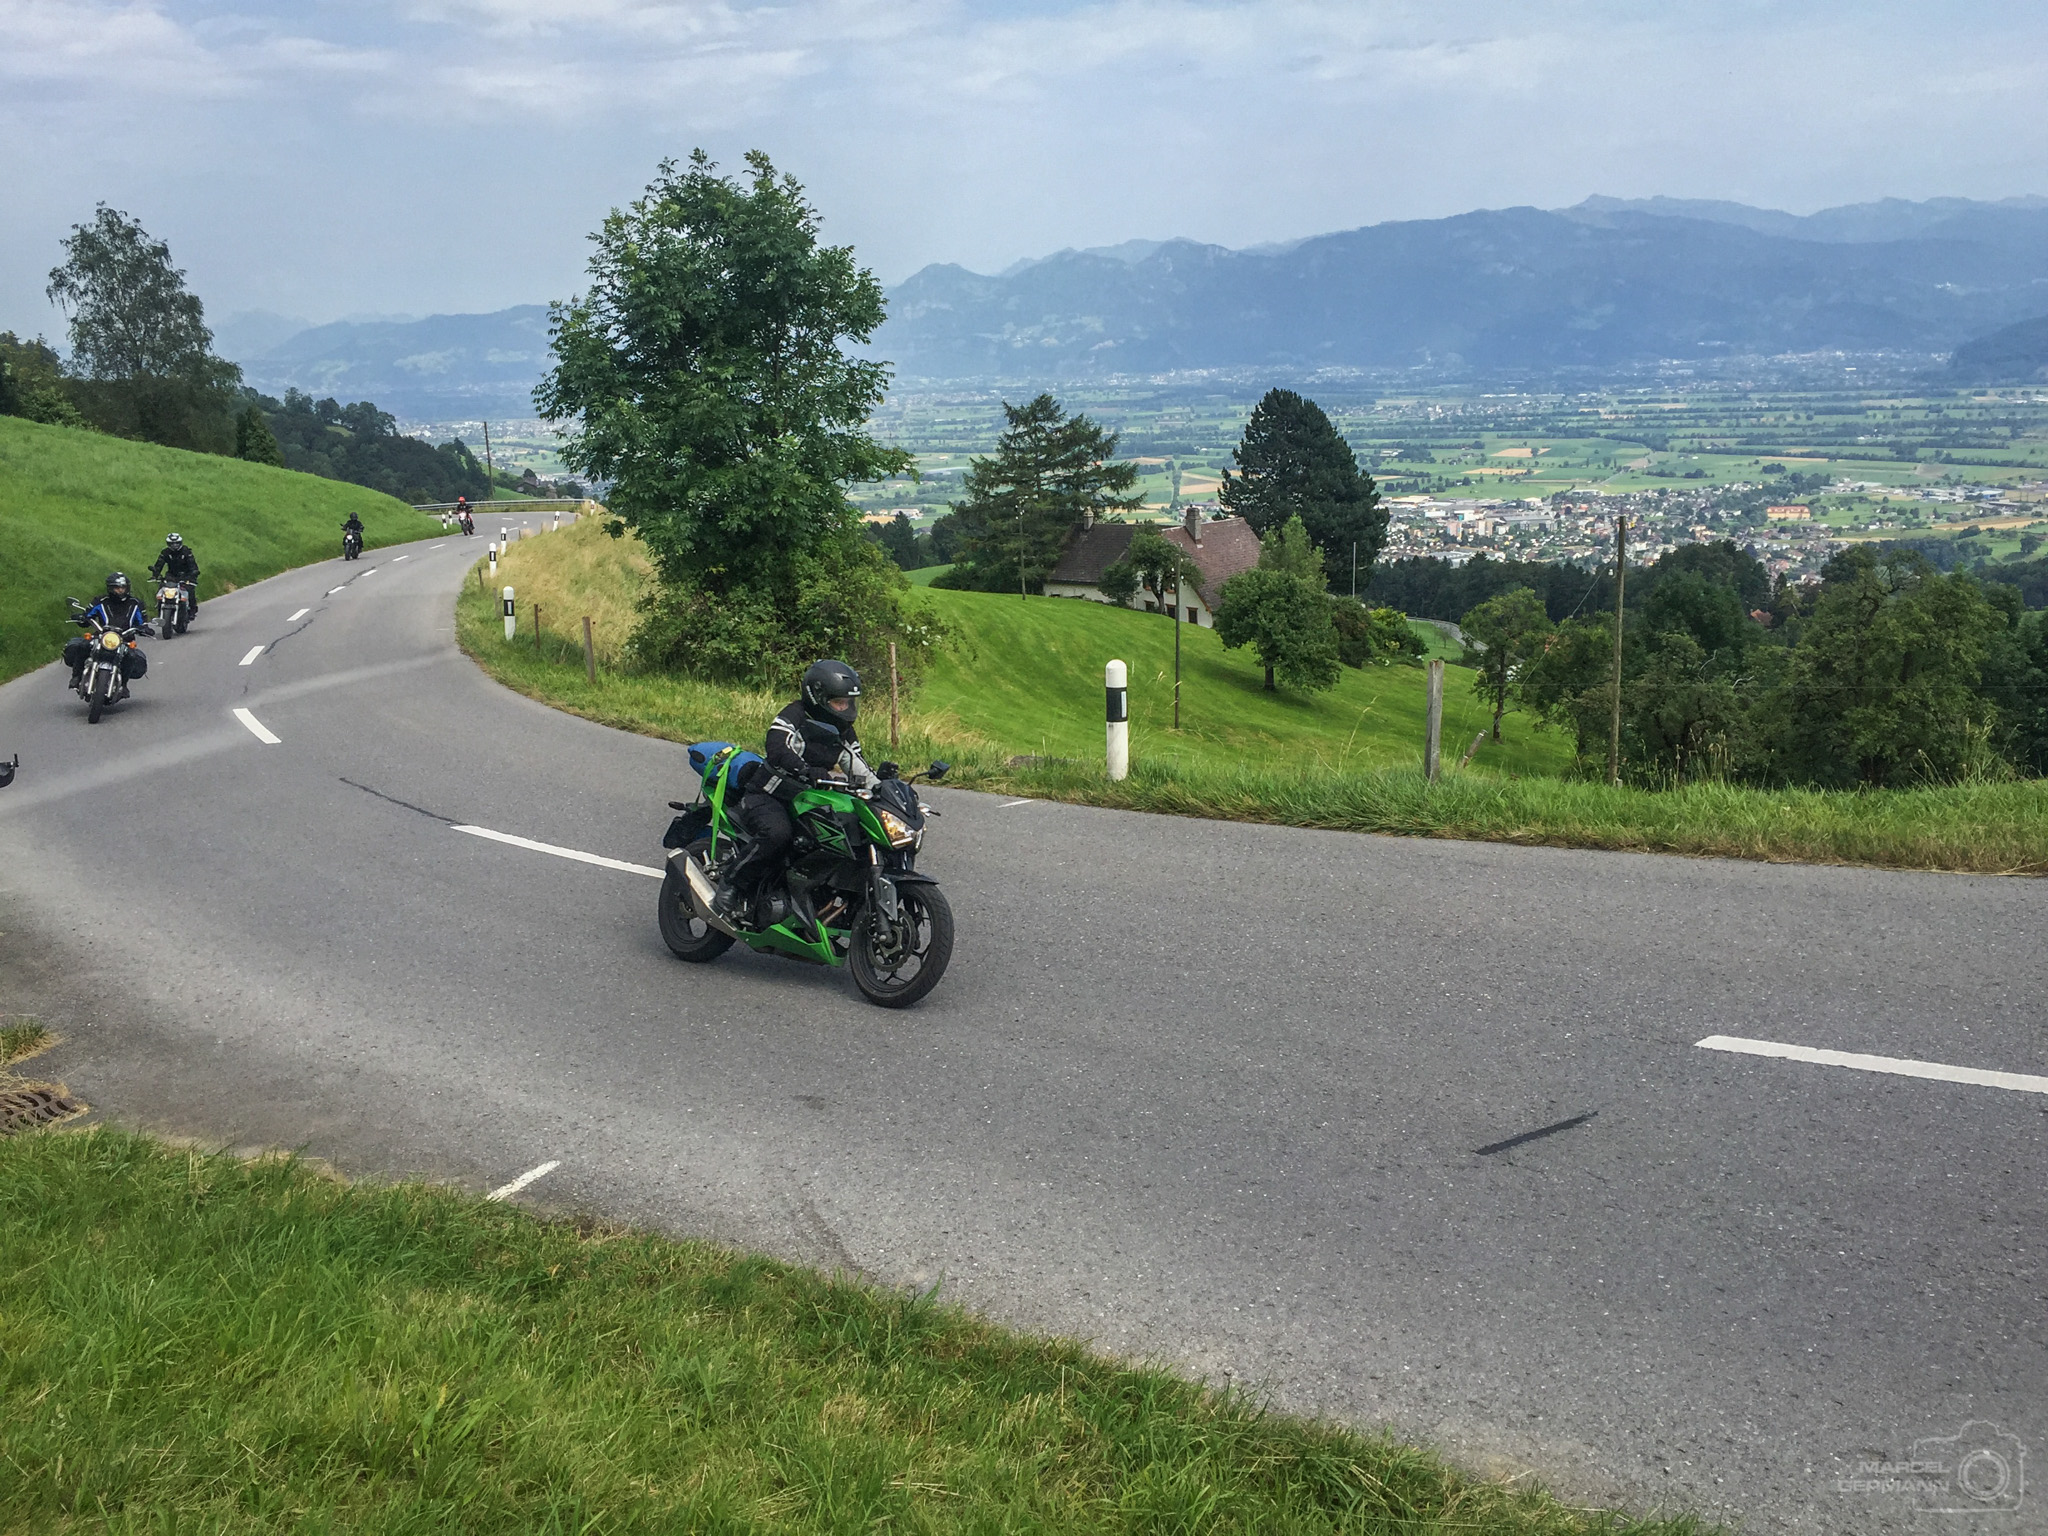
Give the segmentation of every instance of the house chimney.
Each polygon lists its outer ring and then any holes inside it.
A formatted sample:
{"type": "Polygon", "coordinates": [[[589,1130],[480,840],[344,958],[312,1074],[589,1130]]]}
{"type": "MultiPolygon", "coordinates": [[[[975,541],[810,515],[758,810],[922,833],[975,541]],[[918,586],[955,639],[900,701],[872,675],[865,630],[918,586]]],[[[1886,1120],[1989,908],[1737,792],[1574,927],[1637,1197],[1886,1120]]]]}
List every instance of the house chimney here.
{"type": "Polygon", "coordinates": [[[1201,540],[1200,525],[1200,515],[1195,506],[1189,504],[1185,513],[1185,529],[1193,543],[1199,544],[1201,540]]]}

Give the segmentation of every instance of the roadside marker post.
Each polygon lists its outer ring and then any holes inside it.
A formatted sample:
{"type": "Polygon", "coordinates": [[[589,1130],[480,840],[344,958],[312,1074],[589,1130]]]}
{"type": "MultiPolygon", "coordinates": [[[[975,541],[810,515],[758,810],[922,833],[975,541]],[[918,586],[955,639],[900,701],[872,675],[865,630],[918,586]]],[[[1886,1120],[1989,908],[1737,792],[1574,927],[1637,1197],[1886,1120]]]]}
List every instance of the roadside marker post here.
{"type": "Polygon", "coordinates": [[[587,676],[588,682],[594,687],[595,681],[594,642],[592,632],[592,621],[590,615],[584,615],[582,622],[583,626],[587,676]]]}
{"type": "Polygon", "coordinates": [[[513,586],[505,586],[502,593],[505,636],[508,642],[513,640],[515,633],[515,595],[513,586]]]}
{"type": "Polygon", "coordinates": [[[498,546],[495,542],[488,546],[489,576],[494,579],[497,573],[498,559],[498,546]]]}
{"type": "Polygon", "coordinates": [[[1112,781],[1121,781],[1127,777],[1129,763],[1127,689],[1127,665],[1122,660],[1110,660],[1105,669],[1106,701],[1106,732],[1107,776],[1112,781]]]}
{"type": "Polygon", "coordinates": [[[1441,658],[1429,660],[1427,672],[1427,717],[1425,751],[1425,772],[1427,781],[1433,783],[1439,775],[1440,761],[1440,743],[1443,707],[1444,662],[1441,658]]]}

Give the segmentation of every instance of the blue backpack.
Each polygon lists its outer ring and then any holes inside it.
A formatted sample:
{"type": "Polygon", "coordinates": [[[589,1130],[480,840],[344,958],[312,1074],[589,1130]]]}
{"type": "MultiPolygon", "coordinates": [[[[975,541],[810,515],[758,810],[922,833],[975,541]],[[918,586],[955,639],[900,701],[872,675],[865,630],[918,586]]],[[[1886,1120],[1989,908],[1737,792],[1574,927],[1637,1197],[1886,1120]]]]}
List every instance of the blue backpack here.
{"type": "MultiPolygon", "coordinates": [[[[707,741],[689,745],[687,752],[692,769],[702,777],[715,771],[726,793],[744,792],[747,773],[754,765],[766,763],[759,753],[736,748],[731,742],[707,741]]],[[[707,780],[704,786],[707,794],[713,785],[707,780]]]]}

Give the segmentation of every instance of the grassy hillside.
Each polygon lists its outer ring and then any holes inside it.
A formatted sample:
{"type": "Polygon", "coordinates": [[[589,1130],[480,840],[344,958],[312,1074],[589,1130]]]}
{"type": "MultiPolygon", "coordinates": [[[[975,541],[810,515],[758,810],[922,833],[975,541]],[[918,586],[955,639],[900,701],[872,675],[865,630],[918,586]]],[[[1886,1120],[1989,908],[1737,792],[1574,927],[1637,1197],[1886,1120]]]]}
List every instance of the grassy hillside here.
{"type": "MultiPolygon", "coordinates": [[[[901,762],[947,757],[961,786],[1131,809],[1325,828],[1583,847],[1997,873],[2048,874],[2048,780],[1864,793],[1781,791],[1708,783],[1668,793],[1556,777],[1566,743],[1510,715],[1504,744],[1483,747],[1473,767],[1429,786],[1419,771],[1424,674],[1400,666],[1345,673],[1338,691],[1312,699],[1263,695],[1252,659],[1222,650],[1212,633],[1184,628],[1184,732],[1169,730],[1172,626],[1162,619],[1079,602],[935,591],[929,596],[960,632],[961,651],[942,660],[904,717],[901,762]],[[1102,662],[1114,655],[1132,664],[1132,776],[1113,785],[1102,776],[1102,662]]],[[[496,598],[473,579],[457,607],[458,640],[495,678],[533,698],[611,726],[675,740],[754,740],[784,698],[621,669],[645,563],[633,541],[607,539],[595,519],[512,548],[499,578],[517,587],[522,615],[518,641],[504,642],[496,598]],[[600,665],[595,684],[585,681],[579,617],[595,615],[600,665]],[[542,605],[545,635],[537,644],[531,624],[534,599],[542,605]]],[[[1451,669],[1446,696],[1445,757],[1454,763],[1485,719],[1465,671],[1451,669]]],[[[886,694],[870,694],[867,740],[886,742],[886,694]]]]}
{"type": "Polygon", "coordinates": [[[63,597],[96,594],[110,569],[123,569],[140,584],[168,532],[179,531],[196,550],[202,567],[201,601],[291,567],[339,554],[340,525],[352,508],[361,515],[371,547],[416,538],[440,526],[397,501],[364,488],[249,463],[0,417],[0,682],[53,659],[72,630],[65,620],[63,597]]]}
{"type": "MultiPolygon", "coordinates": [[[[1113,657],[1129,664],[1133,761],[1180,769],[1261,766],[1294,772],[1345,771],[1421,763],[1426,675],[1412,665],[1343,670],[1338,687],[1322,696],[1264,692],[1262,671],[1249,650],[1226,651],[1212,630],[1182,626],[1182,730],[1171,730],[1174,624],[1163,618],[1081,601],[933,590],[921,596],[957,633],[957,646],[940,659],[910,707],[920,730],[949,752],[976,746],[995,754],[1069,758],[1099,764],[1103,753],[1103,666],[1113,657]]],[[[648,567],[636,540],[608,538],[595,518],[577,527],[511,547],[500,567],[499,583],[514,585],[523,615],[538,601],[548,633],[580,641],[580,616],[592,614],[599,662],[617,669],[636,616],[633,604],[648,567]]],[[[1511,714],[1501,746],[1484,745],[1475,762],[1484,769],[1543,774],[1560,771],[1570,756],[1567,739],[1511,714]]],[[[1466,669],[1448,668],[1444,747],[1455,761],[1489,720],[1466,669]]],[[[700,708],[711,706],[711,695],[665,679],[618,680],[677,706],[686,695],[700,708]]],[[[869,679],[868,736],[886,730],[886,679],[869,679]]],[[[675,726],[683,735],[692,730],[685,711],[675,726]]]]}
{"type": "MultiPolygon", "coordinates": [[[[1260,766],[1293,771],[1348,771],[1421,763],[1427,684],[1422,668],[1402,665],[1342,670],[1337,688],[1318,695],[1263,691],[1263,672],[1251,650],[1226,651],[1213,630],[1182,625],[1182,729],[1172,731],[1174,624],[1165,618],[1082,601],[934,590],[929,600],[960,634],[961,644],[936,665],[917,702],[924,714],[956,718],[973,735],[1000,742],[1015,752],[1099,762],[1103,752],[1103,666],[1112,657],[1129,664],[1132,759],[1197,767],[1260,766]]],[[[1559,732],[1536,732],[1522,716],[1510,715],[1501,746],[1483,745],[1475,762],[1488,768],[1521,773],[1558,773],[1569,760],[1569,743],[1559,732]]],[[[1473,691],[1469,669],[1447,667],[1443,743],[1455,761],[1491,718],[1473,691]]]]}

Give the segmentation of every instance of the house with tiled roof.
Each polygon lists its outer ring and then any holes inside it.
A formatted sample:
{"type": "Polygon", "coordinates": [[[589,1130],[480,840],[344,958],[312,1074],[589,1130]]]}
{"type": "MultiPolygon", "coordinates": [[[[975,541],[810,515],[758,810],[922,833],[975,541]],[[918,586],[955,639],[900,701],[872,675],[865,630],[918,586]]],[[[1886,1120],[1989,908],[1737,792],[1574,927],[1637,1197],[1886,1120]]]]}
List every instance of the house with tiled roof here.
{"type": "MultiPolygon", "coordinates": [[[[1229,578],[1256,567],[1261,548],[1258,536],[1240,516],[1206,521],[1191,507],[1180,526],[1160,530],[1161,536],[1186,551],[1201,574],[1199,580],[1177,596],[1158,594],[1143,588],[1133,603],[1153,612],[1177,608],[1177,619],[1211,628],[1223,585],[1229,578]]],[[[1099,585],[1104,571],[1127,553],[1132,537],[1146,524],[1123,522],[1088,521],[1073,533],[1044,585],[1045,594],[1110,603],[1099,585]]]]}

